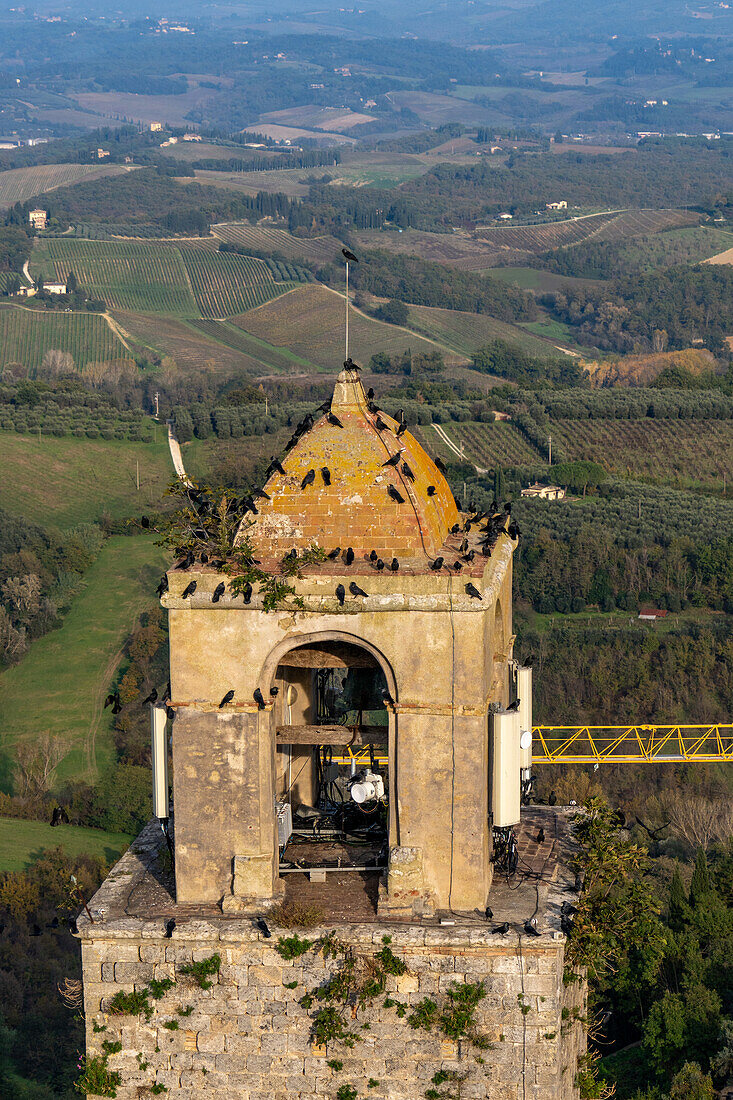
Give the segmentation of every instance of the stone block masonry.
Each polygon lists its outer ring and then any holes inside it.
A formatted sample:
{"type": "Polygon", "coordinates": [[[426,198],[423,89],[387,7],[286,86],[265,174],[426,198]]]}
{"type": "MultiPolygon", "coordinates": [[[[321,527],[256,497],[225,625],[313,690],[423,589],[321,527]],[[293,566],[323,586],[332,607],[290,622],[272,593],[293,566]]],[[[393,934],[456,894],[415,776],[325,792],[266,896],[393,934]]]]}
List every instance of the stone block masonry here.
{"type": "MultiPolygon", "coordinates": [[[[355,1096],[399,1100],[418,1100],[437,1087],[432,1078],[440,1071],[466,1076],[461,1086],[461,1100],[573,1100],[578,1094],[574,1084],[578,1056],[584,1049],[585,988],[582,984],[562,985],[564,943],[545,936],[531,941],[514,933],[499,938],[480,925],[453,928],[383,925],[339,925],[334,932],[362,959],[376,956],[388,935],[390,950],[408,966],[404,974],[387,977],[386,988],[363,1005],[345,1008],[344,1023],[359,1038],[351,1045],[338,1040],[319,1047],[313,1036],[313,1016],[327,1001],[303,1007],[301,998],[318,990],[337,973],[344,956],[325,959],[311,950],[289,961],[275,949],[279,938],[293,933],[275,928],[269,941],[253,928],[251,920],[222,916],[180,921],[167,939],[162,922],[123,918],[81,924],[88,1057],[104,1054],[103,1043],[122,1049],[108,1056],[108,1069],[120,1072],[119,1100],[162,1094],[174,1100],[322,1100],[337,1097],[339,1088],[351,1086],[355,1096]],[[486,1050],[465,1039],[451,1040],[434,1024],[430,1030],[410,1027],[408,1016],[427,999],[442,1008],[451,989],[483,981],[485,994],[476,1007],[474,1030],[491,1044],[486,1050]],[[152,980],[175,982],[159,999],[149,996],[151,1015],[113,1015],[107,1011],[116,992],[144,991],[152,980]],[[216,955],[222,960],[207,989],[181,969],[216,955]]],[[[438,1081],[437,1095],[452,1096],[455,1085],[438,1081]]],[[[323,927],[302,934],[311,941],[334,930],[323,927]]]]}

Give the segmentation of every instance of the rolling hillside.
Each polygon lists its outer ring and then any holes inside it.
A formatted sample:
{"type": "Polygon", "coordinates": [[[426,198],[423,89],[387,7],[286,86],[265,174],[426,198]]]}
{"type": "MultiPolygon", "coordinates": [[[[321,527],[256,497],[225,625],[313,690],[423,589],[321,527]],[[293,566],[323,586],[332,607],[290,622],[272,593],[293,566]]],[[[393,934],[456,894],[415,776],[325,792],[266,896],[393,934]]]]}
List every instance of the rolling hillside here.
{"type": "Polygon", "coordinates": [[[52,349],[67,352],[72,356],[75,366],[82,367],[91,362],[121,359],[131,360],[130,354],[101,315],[95,314],[46,312],[11,306],[0,310],[0,369],[12,363],[19,363],[30,373],[40,367],[45,353],[52,349]]]}

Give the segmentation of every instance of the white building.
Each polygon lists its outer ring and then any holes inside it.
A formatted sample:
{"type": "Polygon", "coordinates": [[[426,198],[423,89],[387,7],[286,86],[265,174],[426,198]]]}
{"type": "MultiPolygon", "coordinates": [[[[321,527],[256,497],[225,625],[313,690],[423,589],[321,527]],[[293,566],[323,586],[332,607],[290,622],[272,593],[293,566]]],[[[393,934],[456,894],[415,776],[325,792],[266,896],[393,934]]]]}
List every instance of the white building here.
{"type": "Polygon", "coordinates": [[[535,484],[521,490],[521,497],[526,498],[537,498],[547,500],[561,500],[565,498],[566,494],[565,489],[558,486],[535,484]]]}

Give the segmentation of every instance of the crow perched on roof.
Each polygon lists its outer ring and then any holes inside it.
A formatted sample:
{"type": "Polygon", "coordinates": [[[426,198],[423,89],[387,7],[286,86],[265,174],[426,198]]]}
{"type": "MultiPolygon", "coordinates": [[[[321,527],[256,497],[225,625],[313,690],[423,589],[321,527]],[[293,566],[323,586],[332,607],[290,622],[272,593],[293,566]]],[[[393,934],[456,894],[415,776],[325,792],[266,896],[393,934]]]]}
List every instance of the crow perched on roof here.
{"type": "Polygon", "coordinates": [[[377,415],[375,425],[379,431],[388,430],[389,426],[382,418],[381,416],[377,415]]]}
{"type": "Polygon", "coordinates": [[[268,472],[272,470],[276,471],[283,475],[286,475],[286,471],[281,462],[276,458],[274,458],[271,463],[269,469],[268,467],[268,472]]]}
{"type": "Polygon", "coordinates": [[[404,503],[405,499],[399,491],[393,486],[389,484],[388,489],[388,493],[390,497],[399,503],[404,503]]]}
{"type": "Polygon", "coordinates": [[[401,456],[401,452],[398,451],[382,464],[383,467],[396,467],[400,460],[401,456]]]}
{"type": "Polygon", "coordinates": [[[345,588],[343,584],[339,584],[336,589],[336,595],[340,605],[343,606],[345,599],[345,588]]]}
{"type": "Polygon", "coordinates": [[[331,475],[330,471],[328,467],[325,466],[321,468],[321,473],[323,481],[326,486],[331,486],[331,475]]]}
{"type": "Polygon", "coordinates": [[[415,480],[415,476],[413,472],[409,466],[407,462],[403,462],[402,467],[402,471],[405,476],[414,482],[415,480]]]}
{"type": "Polygon", "coordinates": [[[337,416],[330,411],[327,416],[327,420],[330,425],[340,428],[343,428],[343,424],[337,416]]]}
{"type": "Polygon", "coordinates": [[[156,702],[158,697],[157,689],[153,688],[147,697],[143,700],[143,704],[152,704],[156,702]]]}
{"type": "Polygon", "coordinates": [[[444,563],[444,558],[439,556],[433,561],[430,565],[431,570],[435,571],[439,571],[442,567],[444,563]]]}
{"type": "Polygon", "coordinates": [[[259,687],[253,692],[253,698],[257,703],[259,709],[264,709],[266,705],[265,700],[259,687]]]}
{"type": "Polygon", "coordinates": [[[427,495],[430,497],[434,496],[436,492],[436,487],[433,485],[429,485],[427,488],[427,495]]]}
{"type": "Polygon", "coordinates": [[[197,588],[197,583],[195,580],[190,582],[188,586],[185,589],[182,594],[182,598],[186,598],[192,596],[195,592],[197,588]]]}
{"type": "Polygon", "coordinates": [[[327,554],[327,558],[333,561],[338,557],[341,552],[341,547],[336,547],[327,554]]]}
{"type": "Polygon", "coordinates": [[[466,584],[465,589],[466,593],[472,598],[475,598],[481,600],[482,598],[481,592],[470,582],[466,584]]]}
{"type": "Polygon", "coordinates": [[[220,599],[225,591],[226,586],[224,582],[220,582],[216,587],[212,595],[212,602],[217,603],[220,599]]]}
{"type": "Polygon", "coordinates": [[[245,604],[249,604],[251,600],[252,594],[252,586],[248,581],[245,585],[242,593],[245,604]]]}
{"type": "Polygon", "coordinates": [[[390,570],[396,573],[399,569],[399,560],[394,556],[390,564],[390,570]]]}
{"type": "Polygon", "coordinates": [[[349,591],[356,597],[368,597],[368,594],[362,589],[354,582],[352,581],[349,586],[349,591]]]}
{"type": "Polygon", "coordinates": [[[235,693],[233,689],[231,689],[224,695],[219,705],[219,709],[221,709],[231,702],[234,697],[235,693]]]}
{"type": "Polygon", "coordinates": [[[354,552],[352,548],[348,546],[345,557],[345,561],[347,565],[351,565],[354,560],[354,552]]]}
{"type": "Polygon", "coordinates": [[[163,574],[156,590],[157,595],[160,597],[167,591],[169,586],[167,574],[163,574]]]}
{"type": "Polygon", "coordinates": [[[311,468],[306,474],[303,478],[301,484],[301,490],[305,489],[305,488],[313,483],[315,479],[315,470],[311,468]]]}

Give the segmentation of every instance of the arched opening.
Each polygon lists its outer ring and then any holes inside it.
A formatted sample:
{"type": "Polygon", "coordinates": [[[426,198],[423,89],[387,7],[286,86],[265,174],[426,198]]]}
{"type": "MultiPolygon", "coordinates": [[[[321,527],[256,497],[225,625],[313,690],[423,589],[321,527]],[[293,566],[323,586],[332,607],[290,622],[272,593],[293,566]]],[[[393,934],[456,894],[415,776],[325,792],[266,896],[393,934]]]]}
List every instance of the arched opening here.
{"type": "Polygon", "coordinates": [[[492,645],[493,662],[491,692],[491,701],[505,705],[507,701],[507,694],[508,656],[504,628],[503,613],[500,601],[496,601],[493,622],[492,645]]]}
{"type": "Polygon", "coordinates": [[[259,679],[264,698],[274,698],[272,718],[275,759],[275,795],[278,812],[279,871],[290,901],[316,893],[325,904],[347,904],[352,912],[372,913],[376,905],[379,875],[386,864],[389,817],[390,762],[394,737],[396,683],[391,667],[382,654],[364,640],[340,631],[291,637],[270,653],[259,679]]]}

